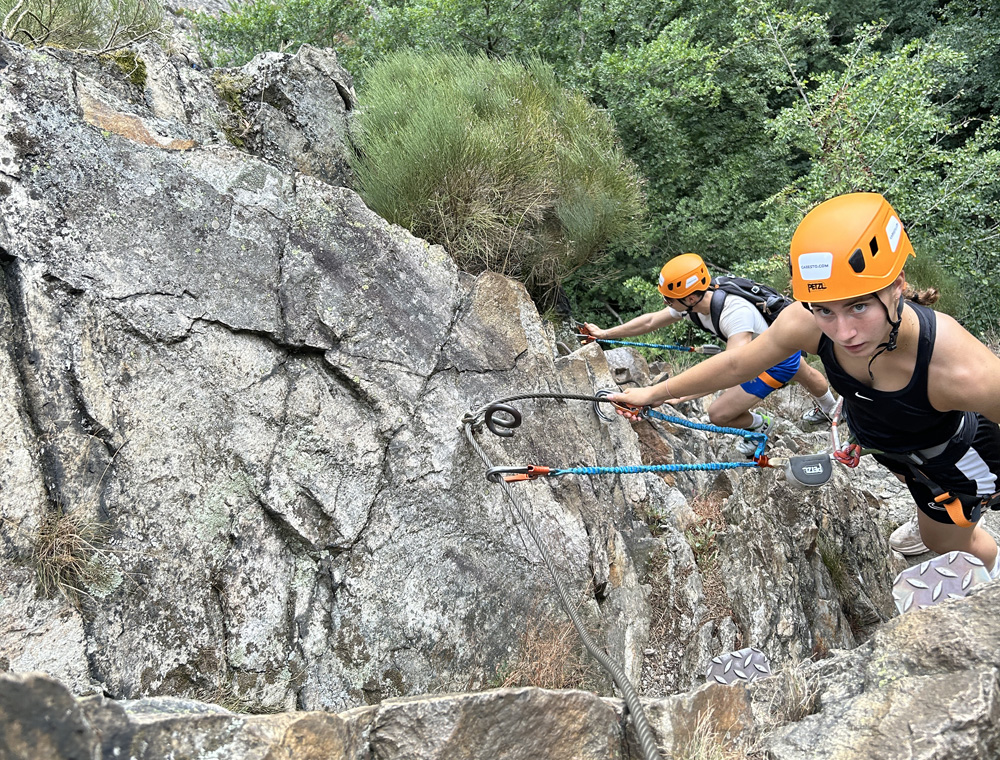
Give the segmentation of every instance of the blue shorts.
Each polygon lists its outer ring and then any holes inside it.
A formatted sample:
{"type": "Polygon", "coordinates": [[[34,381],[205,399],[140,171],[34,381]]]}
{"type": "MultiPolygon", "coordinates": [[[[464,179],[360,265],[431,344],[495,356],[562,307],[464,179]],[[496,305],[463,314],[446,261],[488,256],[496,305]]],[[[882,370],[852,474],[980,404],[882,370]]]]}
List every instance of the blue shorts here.
{"type": "Polygon", "coordinates": [[[762,373],[756,378],[750,381],[742,383],[740,387],[747,392],[762,399],[767,397],[771,392],[785,386],[799,370],[801,358],[801,350],[762,373]]]}

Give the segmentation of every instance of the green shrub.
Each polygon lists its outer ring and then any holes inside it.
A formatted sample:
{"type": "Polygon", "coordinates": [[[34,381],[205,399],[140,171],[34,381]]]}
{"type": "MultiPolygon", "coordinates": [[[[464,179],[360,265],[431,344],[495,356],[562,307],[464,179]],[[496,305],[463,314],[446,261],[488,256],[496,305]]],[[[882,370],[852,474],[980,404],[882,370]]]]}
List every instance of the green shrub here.
{"type": "Polygon", "coordinates": [[[193,11],[187,14],[195,23],[200,40],[200,52],[205,60],[215,66],[241,66],[262,51],[295,52],[304,43],[335,49],[342,63],[349,67],[361,56],[352,33],[365,22],[366,5],[355,0],[250,0],[250,2],[231,2],[229,11],[216,16],[193,11]]]}
{"type": "Polygon", "coordinates": [[[105,52],[116,50],[162,33],[164,24],[162,4],[158,0],[0,0],[0,33],[14,41],[30,45],[48,45],[105,52]]]}
{"type": "Polygon", "coordinates": [[[600,259],[613,243],[621,244],[639,236],[644,204],[639,178],[617,145],[613,127],[605,115],[581,97],[562,90],[549,68],[536,60],[524,65],[462,54],[402,52],[388,56],[370,70],[359,93],[360,109],[354,126],[356,187],[368,205],[383,217],[448,250],[462,270],[477,273],[489,269],[522,279],[536,296],[550,294],[563,278],[582,266],[600,259]]]}

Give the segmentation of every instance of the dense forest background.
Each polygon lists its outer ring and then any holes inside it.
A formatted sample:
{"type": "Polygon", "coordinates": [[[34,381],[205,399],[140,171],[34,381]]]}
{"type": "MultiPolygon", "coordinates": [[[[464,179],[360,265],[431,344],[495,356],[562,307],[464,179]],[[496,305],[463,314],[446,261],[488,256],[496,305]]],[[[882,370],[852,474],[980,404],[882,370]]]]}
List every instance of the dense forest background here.
{"type": "MultiPolygon", "coordinates": [[[[565,228],[556,255],[566,262],[529,278],[542,305],[567,304],[575,317],[607,324],[657,306],[654,275],[667,258],[686,251],[700,252],[713,267],[787,287],[787,246],[796,224],[814,204],[840,193],[863,190],[883,193],[900,213],[919,255],[906,269],[915,284],[942,288],[942,306],[979,334],[994,332],[1000,312],[998,250],[1000,131],[994,116],[1000,95],[1000,5],[969,0],[786,0],[417,0],[253,0],[219,16],[195,15],[205,59],[214,66],[238,65],[263,50],[293,50],[305,42],[334,48],[356,79],[361,115],[375,111],[387,78],[401,87],[412,79],[425,88],[443,76],[417,76],[447,56],[451,66],[521,65],[592,105],[600,118],[555,119],[563,133],[590,122],[590,139],[612,141],[589,157],[578,142],[555,147],[555,180],[548,178],[545,191],[564,199],[536,215],[566,221],[568,187],[552,188],[588,163],[618,161],[620,175],[594,175],[573,200],[576,216],[618,218],[598,229],[565,228]],[[602,197],[595,187],[627,183],[602,197]]],[[[438,94],[445,115],[484,113],[478,101],[465,110],[438,94]]],[[[392,109],[383,109],[382,133],[400,132],[414,120],[392,122],[392,109]]],[[[422,152],[424,162],[436,160],[455,146],[422,152]]],[[[540,234],[535,227],[534,245],[551,244],[557,236],[540,234]]],[[[361,159],[376,154],[373,142],[361,142],[361,159]]],[[[409,89],[413,109],[426,90],[409,89]]],[[[447,230],[435,242],[460,244],[447,230]]],[[[496,264],[486,254],[474,260],[484,267],[496,264]]],[[[363,135],[379,131],[362,117],[363,135]]],[[[551,99],[550,107],[563,114],[565,106],[551,99]]],[[[494,135],[522,128],[508,124],[494,135]]],[[[440,202],[430,213],[445,216],[440,202]]],[[[424,124],[420,139],[435,131],[424,124]]],[[[511,193],[510,183],[495,193],[511,193]]]]}

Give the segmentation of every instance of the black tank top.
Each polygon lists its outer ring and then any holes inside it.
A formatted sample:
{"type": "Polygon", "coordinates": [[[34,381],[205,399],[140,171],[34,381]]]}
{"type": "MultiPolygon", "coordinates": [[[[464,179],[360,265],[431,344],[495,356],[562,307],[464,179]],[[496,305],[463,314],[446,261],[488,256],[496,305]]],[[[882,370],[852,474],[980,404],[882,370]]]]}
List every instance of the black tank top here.
{"type": "Polygon", "coordinates": [[[851,430],[863,447],[890,452],[911,452],[930,448],[948,441],[955,433],[964,415],[962,411],[941,412],[932,407],[927,393],[928,371],[936,335],[936,315],[932,309],[910,302],[918,317],[919,333],[916,363],[913,374],[905,387],[899,390],[886,392],[873,389],[858,381],[841,368],[834,355],[834,344],[825,334],[821,336],[817,352],[822,361],[830,384],[844,398],[844,409],[851,430]]]}

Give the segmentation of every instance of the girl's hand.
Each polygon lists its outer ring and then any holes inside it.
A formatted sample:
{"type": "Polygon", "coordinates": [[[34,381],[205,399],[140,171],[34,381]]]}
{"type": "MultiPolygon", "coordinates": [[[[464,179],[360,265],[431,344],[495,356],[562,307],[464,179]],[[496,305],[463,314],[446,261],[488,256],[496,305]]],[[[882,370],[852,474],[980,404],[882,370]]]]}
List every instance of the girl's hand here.
{"type": "Polygon", "coordinates": [[[614,403],[614,408],[617,413],[632,421],[640,419],[645,407],[649,405],[643,399],[645,389],[637,388],[632,388],[621,393],[611,394],[607,398],[614,403]]]}
{"type": "Polygon", "coordinates": [[[595,338],[603,338],[606,332],[607,331],[592,323],[583,323],[580,327],[580,340],[582,344],[586,345],[593,342],[595,338]]]}

